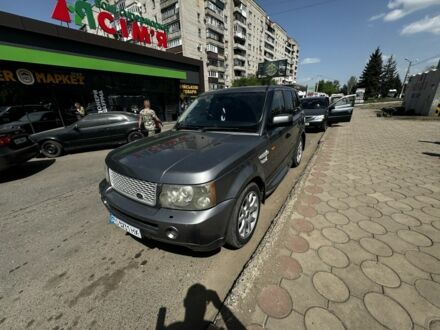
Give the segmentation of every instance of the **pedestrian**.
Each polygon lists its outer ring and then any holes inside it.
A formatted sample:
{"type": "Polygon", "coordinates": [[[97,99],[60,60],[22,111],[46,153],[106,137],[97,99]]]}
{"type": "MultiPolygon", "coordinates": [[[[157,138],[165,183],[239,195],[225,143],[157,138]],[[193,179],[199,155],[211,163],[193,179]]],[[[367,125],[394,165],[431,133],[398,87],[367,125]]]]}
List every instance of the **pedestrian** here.
{"type": "Polygon", "coordinates": [[[139,122],[139,128],[141,129],[142,125],[142,123],[147,131],[148,129],[148,136],[154,136],[156,131],[157,126],[158,127],[163,126],[163,122],[159,119],[154,110],[151,109],[151,105],[149,100],[145,100],[144,103],[144,109],[140,111],[139,122]]]}
{"type": "Polygon", "coordinates": [[[75,102],[74,106],[75,108],[75,114],[78,120],[82,119],[86,114],[86,112],[84,108],[79,102],[75,102]]]}

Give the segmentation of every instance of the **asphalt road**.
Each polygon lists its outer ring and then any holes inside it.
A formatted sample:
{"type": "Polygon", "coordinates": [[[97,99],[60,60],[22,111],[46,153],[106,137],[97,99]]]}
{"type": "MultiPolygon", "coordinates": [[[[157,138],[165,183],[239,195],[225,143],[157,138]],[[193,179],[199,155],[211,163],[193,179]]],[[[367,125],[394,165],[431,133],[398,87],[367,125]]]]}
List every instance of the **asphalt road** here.
{"type": "Polygon", "coordinates": [[[72,154],[54,160],[40,159],[33,160],[15,170],[0,174],[0,328],[9,329],[84,329],[88,328],[105,329],[147,329],[164,328],[178,321],[177,326],[188,325],[192,329],[197,329],[196,324],[202,325],[204,320],[212,320],[220,303],[224,298],[261,239],[315,150],[322,133],[310,133],[308,137],[305,155],[301,166],[290,171],[276,191],[271,195],[264,206],[255,235],[248,245],[236,251],[223,248],[212,253],[193,253],[185,249],[160,244],[150,241],[137,241],[116,227],[107,223],[108,214],[101,202],[98,192],[98,184],[104,176],[103,161],[109,150],[103,150],[72,154]]]}

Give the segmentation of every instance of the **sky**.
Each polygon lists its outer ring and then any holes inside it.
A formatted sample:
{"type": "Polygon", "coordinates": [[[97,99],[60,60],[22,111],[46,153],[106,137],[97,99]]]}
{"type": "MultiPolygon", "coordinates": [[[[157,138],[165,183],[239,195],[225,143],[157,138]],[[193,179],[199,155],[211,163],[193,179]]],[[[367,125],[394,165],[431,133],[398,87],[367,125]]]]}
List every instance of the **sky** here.
{"type": "MultiPolygon", "coordinates": [[[[300,61],[297,80],[300,84],[309,85],[321,79],[338,80],[343,84],[353,75],[359,77],[370,55],[379,46],[384,54],[384,59],[392,55],[396,58],[399,72],[403,80],[408,64],[404,58],[412,60],[415,64],[411,69],[411,73],[421,72],[430,65],[436,64],[440,56],[440,0],[256,0],[268,13],[271,19],[281,25],[291,37],[298,41],[300,48],[300,61]]],[[[56,0],[0,0],[0,10],[55,23],[50,16],[56,0]]]]}

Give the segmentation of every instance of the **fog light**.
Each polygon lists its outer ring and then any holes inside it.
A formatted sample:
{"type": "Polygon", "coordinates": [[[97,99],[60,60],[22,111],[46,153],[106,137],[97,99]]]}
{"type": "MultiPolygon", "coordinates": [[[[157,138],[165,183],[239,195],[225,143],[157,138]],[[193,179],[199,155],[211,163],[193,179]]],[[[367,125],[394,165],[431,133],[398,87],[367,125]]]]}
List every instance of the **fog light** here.
{"type": "Polygon", "coordinates": [[[178,235],[178,231],[177,229],[173,227],[169,227],[166,231],[166,235],[168,239],[173,240],[177,239],[178,235]]]}

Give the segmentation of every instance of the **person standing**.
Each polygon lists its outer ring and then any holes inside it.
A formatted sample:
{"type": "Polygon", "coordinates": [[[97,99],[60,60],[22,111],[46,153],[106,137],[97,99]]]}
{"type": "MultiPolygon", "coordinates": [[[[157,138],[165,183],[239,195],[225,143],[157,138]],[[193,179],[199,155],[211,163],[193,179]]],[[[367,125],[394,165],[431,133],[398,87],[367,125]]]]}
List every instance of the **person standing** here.
{"type": "Polygon", "coordinates": [[[156,128],[158,125],[163,126],[162,121],[159,119],[154,110],[151,109],[151,105],[149,100],[145,100],[144,103],[144,109],[140,111],[139,122],[139,128],[142,128],[142,123],[147,131],[148,129],[148,136],[154,136],[156,131],[156,128]]]}
{"type": "Polygon", "coordinates": [[[74,105],[75,109],[75,114],[78,120],[82,119],[86,114],[84,107],[78,102],[77,101],[74,105]]]}

